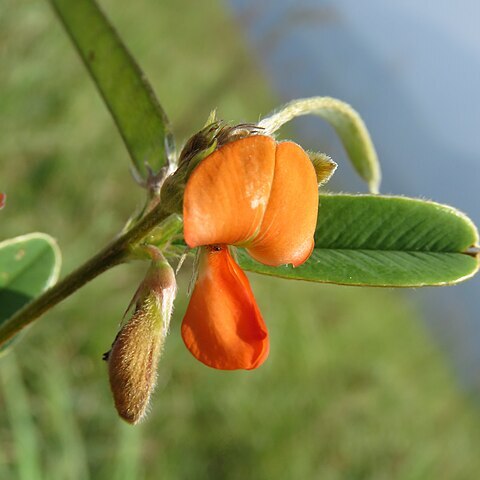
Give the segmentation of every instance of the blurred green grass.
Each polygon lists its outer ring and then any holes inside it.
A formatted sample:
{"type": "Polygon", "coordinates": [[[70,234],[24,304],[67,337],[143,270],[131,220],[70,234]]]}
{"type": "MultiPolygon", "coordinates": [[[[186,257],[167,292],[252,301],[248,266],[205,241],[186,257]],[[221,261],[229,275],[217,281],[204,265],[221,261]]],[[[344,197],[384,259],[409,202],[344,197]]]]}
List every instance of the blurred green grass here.
{"type": "MultiPolygon", "coordinates": [[[[180,277],[181,288],[149,418],[137,429],[124,424],[116,417],[101,356],[113,339],[124,310],[142,275],[143,266],[134,264],[110,271],[48,314],[28,331],[13,353],[0,360],[0,479],[245,479],[473,479],[479,470],[479,414],[459,391],[445,362],[422,328],[414,308],[400,296],[384,290],[343,288],[252,277],[253,287],[272,335],[271,355],[265,366],[254,372],[216,372],[196,362],[183,347],[178,329],[186,304],[187,266],[180,277]]],[[[8,207],[2,211],[1,239],[35,230],[45,231],[57,238],[65,257],[63,272],[68,272],[106,243],[140,203],[141,193],[128,175],[128,156],[107,112],[48,3],[23,0],[0,0],[0,189],[8,191],[8,207]]],[[[239,31],[221,2],[139,0],[133,4],[109,0],[101,3],[148,75],[180,138],[201,127],[210,109],[218,106],[221,117],[250,122],[276,105],[275,98],[239,31]]]]}

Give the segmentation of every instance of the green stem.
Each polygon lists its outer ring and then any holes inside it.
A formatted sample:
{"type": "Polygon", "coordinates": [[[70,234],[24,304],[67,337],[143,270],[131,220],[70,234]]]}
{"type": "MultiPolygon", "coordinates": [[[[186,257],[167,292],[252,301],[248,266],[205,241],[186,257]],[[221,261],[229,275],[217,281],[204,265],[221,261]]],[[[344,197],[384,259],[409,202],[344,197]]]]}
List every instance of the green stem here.
{"type": "Polygon", "coordinates": [[[159,223],[170,215],[162,209],[159,204],[133,227],[108,245],[98,253],[55,285],[17,312],[9,319],[0,326],[0,345],[8,340],[51,308],[69,296],[84,285],[102,273],[123,262],[128,258],[131,248],[137,244],[159,223]]]}

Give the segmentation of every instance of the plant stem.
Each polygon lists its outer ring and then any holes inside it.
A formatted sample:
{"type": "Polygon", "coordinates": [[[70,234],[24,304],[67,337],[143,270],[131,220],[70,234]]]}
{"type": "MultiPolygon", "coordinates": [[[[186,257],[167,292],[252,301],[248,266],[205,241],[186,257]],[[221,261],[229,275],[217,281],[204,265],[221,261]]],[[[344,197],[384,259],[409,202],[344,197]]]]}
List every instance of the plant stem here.
{"type": "Polygon", "coordinates": [[[168,217],[169,213],[165,212],[159,204],[128,231],[113,241],[98,253],[43,294],[26,305],[0,326],[0,345],[8,340],[51,308],[69,296],[84,285],[102,273],[123,262],[128,258],[131,248],[137,244],[159,223],[168,217]]]}

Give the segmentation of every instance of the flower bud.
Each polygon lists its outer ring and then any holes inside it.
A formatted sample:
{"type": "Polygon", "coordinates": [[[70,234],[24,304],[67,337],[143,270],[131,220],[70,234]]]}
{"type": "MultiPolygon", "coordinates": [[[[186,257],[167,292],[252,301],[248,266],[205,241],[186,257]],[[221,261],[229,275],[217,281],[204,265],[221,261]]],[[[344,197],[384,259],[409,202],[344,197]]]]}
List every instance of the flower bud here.
{"type": "Polygon", "coordinates": [[[135,310],[133,316],[121,329],[113,343],[110,351],[104,357],[108,362],[110,385],[116,408],[120,416],[129,423],[136,424],[143,418],[147,410],[151,394],[155,388],[158,362],[168,330],[176,291],[176,282],[173,270],[158,250],[151,249],[156,252],[151,266],[132,300],[135,305],[135,310]]]}

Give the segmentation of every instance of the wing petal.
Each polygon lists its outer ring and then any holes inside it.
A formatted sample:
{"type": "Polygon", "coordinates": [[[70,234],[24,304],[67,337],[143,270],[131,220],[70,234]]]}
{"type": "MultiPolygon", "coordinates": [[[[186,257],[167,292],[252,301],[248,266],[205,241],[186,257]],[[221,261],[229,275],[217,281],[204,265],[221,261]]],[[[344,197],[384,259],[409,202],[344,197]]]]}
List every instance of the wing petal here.
{"type": "Polygon", "coordinates": [[[266,265],[277,266],[284,264],[300,265],[308,259],[314,247],[314,234],[317,220],[318,206],[318,188],[315,170],[309,158],[303,149],[293,142],[282,142],[277,145],[275,160],[275,168],[273,182],[268,204],[258,235],[247,249],[253,258],[266,265]]]}

